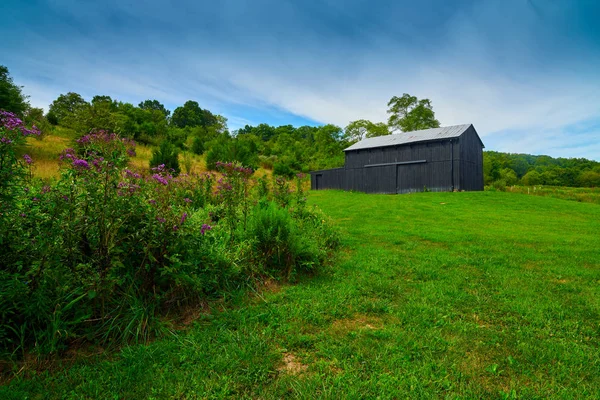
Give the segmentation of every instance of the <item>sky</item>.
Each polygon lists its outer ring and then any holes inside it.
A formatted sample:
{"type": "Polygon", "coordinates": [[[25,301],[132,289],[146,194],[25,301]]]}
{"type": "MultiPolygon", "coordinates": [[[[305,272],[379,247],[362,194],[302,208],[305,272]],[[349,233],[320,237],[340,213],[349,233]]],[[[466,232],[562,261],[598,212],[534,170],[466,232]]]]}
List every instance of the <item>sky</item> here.
{"type": "Polygon", "coordinates": [[[409,1],[223,0],[210,2],[197,0],[102,0],[4,0],[0,2],[0,64],[7,66],[15,82],[23,87],[33,106],[46,108],[60,93],[77,92],[89,100],[96,94],[136,104],[145,99],[156,99],[172,110],[188,100],[198,101],[200,106],[227,117],[230,129],[262,123],[277,125],[315,125],[331,123],[344,127],[352,120],[386,121],[388,99],[406,93],[431,100],[437,118],[443,126],[473,123],[488,150],[549,155],[556,157],[583,157],[600,161],[600,23],[600,0],[431,0],[409,1]]]}

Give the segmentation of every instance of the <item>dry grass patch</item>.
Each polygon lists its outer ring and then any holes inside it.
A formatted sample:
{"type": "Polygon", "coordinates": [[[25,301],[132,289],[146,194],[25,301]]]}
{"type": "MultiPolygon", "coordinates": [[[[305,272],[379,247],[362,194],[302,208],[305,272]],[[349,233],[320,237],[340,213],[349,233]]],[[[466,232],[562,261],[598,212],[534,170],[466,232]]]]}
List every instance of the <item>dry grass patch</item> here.
{"type": "Polygon", "coordinates": [[[282,364],[279,366],[278,371],[281,372],[292,375],[300,375],[308,369],[308,365],[301,363],[294,354],[287,352],[283,354],[282,364]]]}
{"type": "Polygon", "coordinates": [[[333,334],[343,335],[353,331],[362,330],[373,330],[382,329],[384,324],[382,319],[378,317],[361,314],[358,314],[350,318],[335,320],[332,324],[330,330],[333,334]]]}

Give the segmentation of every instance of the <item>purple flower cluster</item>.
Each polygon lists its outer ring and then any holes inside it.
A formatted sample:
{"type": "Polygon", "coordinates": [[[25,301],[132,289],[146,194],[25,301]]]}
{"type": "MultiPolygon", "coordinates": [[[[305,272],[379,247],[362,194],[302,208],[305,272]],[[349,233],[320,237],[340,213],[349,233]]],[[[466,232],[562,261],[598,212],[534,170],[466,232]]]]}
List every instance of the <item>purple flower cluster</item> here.
{"type": "Polygon", "coordinates": [[[168,185],[168,179],[159,174],[153,174],[152,177],[153,179],[163,185],[168,185]]]}
{"type": "Polygon", "coordinates": [[[17,144],[22,142],[26,136],[35,135],[39,136],[41,133],[35,125],[30,129],[25,126],[22,120],[13,113],[2,110],[0,110],[0,145],[10,145],[17,142],[17,144]]]}
{"type": "Polygon", "coordinates": [[[87,161],[83,159],[74,159],[72,165],[77,169],[83,170],[84,169],[89,169],[90,167],[87,161]]]}
{"type": "Polygon", "coordinates": [[[228,174],[234,174],[236,173],[248,178],[254,171],[250,168],[244,167],[237,163],[230,162],[224,163],[219,161],[215,163],[218,170],[228,174]]]}
{"type": "Polygon", "coordinates": [[[23,158],[28,165],[30,165],[33,161],[29,155],[24,153],[23,158]]]}
{"type": "Polygon", "coordinates": [[[117,186],[118,189],[117,194],[120,196],[124,196],[127,194],[132,195],[136,193],[141,188],[140,185],[133,183],[123,182],[119,182],[117,186]]]}
{"type": "Polygon", "coordinates": [[[134,172],[128,169],[125,169],[124,172],[125,172],[125,176],[129,178],[137,179],[141,179],[142,178],[140,174],[136,172],[134,172]]]}
{"type": "Polygon", "coordinates": [[[92,165],[95,167],[96,171],[100,172],[102,168],[102,163],[104,162],[104,158],[102,157],[97,157],[99,158],[94,158],[94,160],[92,160],[92,165]]]}
{"type": "Polygon", "coordinates": [[[212,229],[212,227],[211,226],[207,224],[203,224],[201,227],[201,234],[204,235],[205,235],[206,232],[212,229]]]}
{"type": "Polygon", "coordinates": [[[64,150],[63,151],[58,158],[62,161],[63,161],[66,159],[73,161],[75,158],[76,160],[75,150],[72,148],[68,148],[64,150]]]}
{"type": "MultiPolygon", "coordinates": [[[[19,131],[24,136],[36,135],[37,136],[42,135],[38,128],[34,124],[30,130],[24,125],[23,121],[19,118],[13,113],[2,110],[0,110],[0,126],[10,131],[19,131]]],[[[2,141],[4,144],[10,144],[5,141],[2,141]]]]}
{"type": "Polygon", "coordinates": [[[227,191],[231,191],[233,190],[233,186],[229,183],[227,179],[221,178],[216,182],[218,183],[217,188],[218,191],[220,192],[227,191]]]}
{"type": "Polygon", "coordinates": [[[162,224],[166,222],[166,220],[164,218],[160,217],[156,217],[156,220],[162,224]]]}
{"type": "Polygon", "coordinates": [[[136,144],[134,140],[126,138],[120,138],[117,134],[108,132],[103,130],[97,130],[99,131],[92,132],[83,136],[76,141],[78,145],[84,147],[91,144],[111,144],[122,143],[125,145],[127,154],[132,157],[136,155],[135,150],[136,144]]]}
{"type": "Polygon", "coordinates": [[[188,214],[184,212],[181,217],[180,220],[180,224],[182,225],[188,217],[188,214]]]}

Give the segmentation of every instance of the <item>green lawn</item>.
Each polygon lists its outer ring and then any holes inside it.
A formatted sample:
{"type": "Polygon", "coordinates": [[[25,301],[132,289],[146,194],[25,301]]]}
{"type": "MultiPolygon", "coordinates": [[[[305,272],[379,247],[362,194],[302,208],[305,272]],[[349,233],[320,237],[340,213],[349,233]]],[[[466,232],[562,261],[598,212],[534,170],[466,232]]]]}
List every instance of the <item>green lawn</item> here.
{"type": "Polygon", "coordinates": [[[0,388],[0,398],[285,398],[558,398],[600,398],[600,205],[500,192],[454,193],[426,193],[392,196],[327,191],[311,193],[310,202],[318,205],[336,221],[342,233],[344,247],[331,269],[315,277],[305,278],[293,285],[269,285],[249,300],[242,296],[218,302],[188,330],[145,346],[131,346],[112,356],[88,357],[63,370],[14,380],[0,388]]]}

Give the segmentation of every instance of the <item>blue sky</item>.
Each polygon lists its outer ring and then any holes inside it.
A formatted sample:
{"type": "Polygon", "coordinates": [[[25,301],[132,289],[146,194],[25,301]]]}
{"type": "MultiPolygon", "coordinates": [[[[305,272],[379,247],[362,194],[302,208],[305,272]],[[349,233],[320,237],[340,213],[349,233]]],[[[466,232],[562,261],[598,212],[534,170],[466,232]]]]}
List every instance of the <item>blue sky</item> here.
{"type": "Polygon", "coordinates": [[[33,105],[46,108],[59,94],[74,90],[88,99],[99,93],[136,104],[146,98],[157,99],[172,109],[192,98],[203,107],[227,117],[231,128],[260,123],[299,125],[333,123],[344,127],[349,121],[362,118],[385,122],[388,99],[406,92],[431,99],[441,125],[474,123],[488,150],[600,159],[600,5],[598,0],[497,0],[345,1],[285,0],[159,1],[3,0],[0,4],[2,48],[0,62],[8,67],[16,82],[23,86],[33,105]]]}

